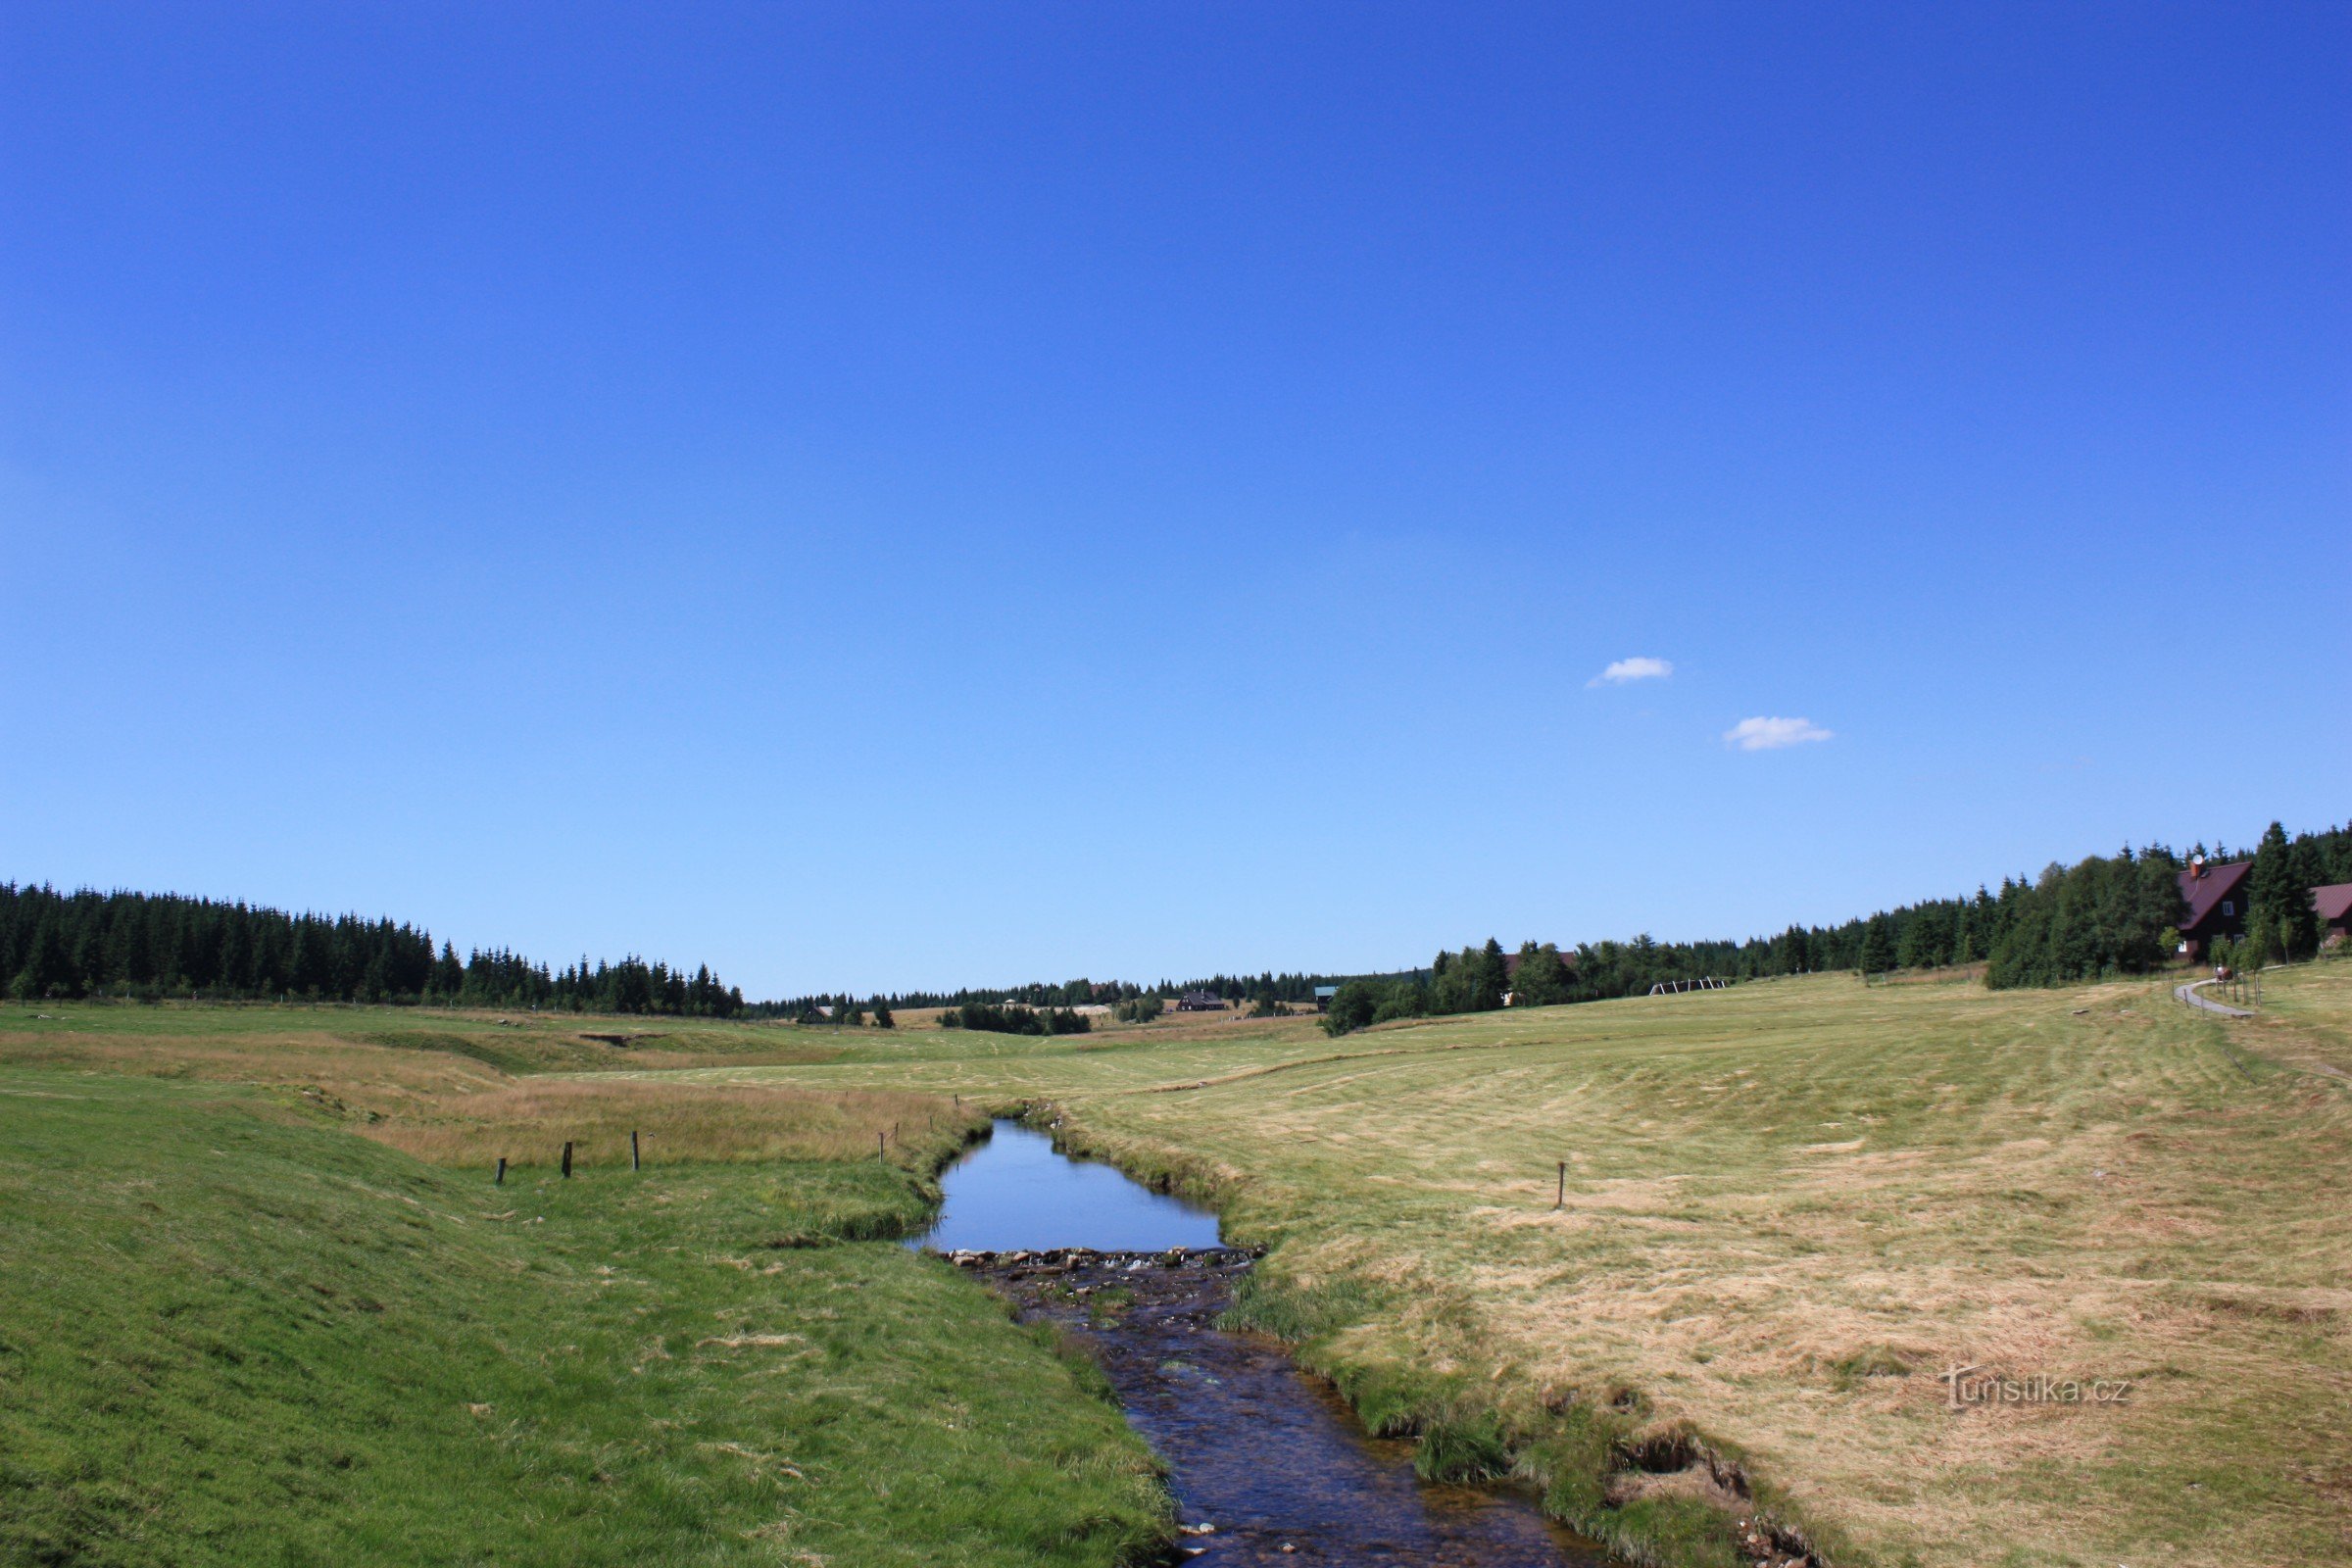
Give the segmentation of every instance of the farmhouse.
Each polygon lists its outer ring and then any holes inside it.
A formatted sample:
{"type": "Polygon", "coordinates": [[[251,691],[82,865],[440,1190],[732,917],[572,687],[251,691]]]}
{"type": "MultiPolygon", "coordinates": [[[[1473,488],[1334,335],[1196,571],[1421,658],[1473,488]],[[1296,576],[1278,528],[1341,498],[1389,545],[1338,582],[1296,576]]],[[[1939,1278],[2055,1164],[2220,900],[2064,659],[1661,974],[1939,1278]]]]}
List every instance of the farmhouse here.
{"type": "Polygon", "coordinates": [[[2312,898],[2321,925],[2322,944],[2336,944],[2352,939],[2352,883],[2323,886],[2313,889],[2312,898]]]}
{"type": "Polygon", "coordinates": [[[1216,992],[1204,990],[1188,990],[1181,995],[1176,1004],[1177,1011],[1195,1011],[1223,1010],[1227,1004],[1224,999],[1216,992]]]}
{"type": "Polygon", "coordinates": [[[1317,985],[1313,991],[1315,1010],[1319,1013],[1328,1012],[1331,1003],[1338,993],[1340,987],[1336,985],[1317,985]]]}
{"type": "Polygon", "coordinates": [[[2178,877],[2187,915],[2180,927],[2180,954],[2192,959],[2203,956],[2218,937],[2243,937],[2247,910],[2245,882],[2252,863],[2248,859],[2214,865],[2197,857],[2178,877]]]}

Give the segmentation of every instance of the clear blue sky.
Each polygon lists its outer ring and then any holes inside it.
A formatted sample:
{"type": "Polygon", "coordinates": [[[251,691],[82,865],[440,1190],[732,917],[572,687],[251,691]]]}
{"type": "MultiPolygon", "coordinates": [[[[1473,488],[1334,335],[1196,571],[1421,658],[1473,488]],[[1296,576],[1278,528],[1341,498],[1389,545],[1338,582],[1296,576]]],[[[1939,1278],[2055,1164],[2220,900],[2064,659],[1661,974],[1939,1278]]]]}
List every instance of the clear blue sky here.
{"type": "Polygon", "coordinates": [[[1750,934],[1953,891],[2122,844],[2327,825],[2352,808],[2352,7],[2326,5],[1716,6],[99,6],[16,0],[0,20],[0,878],[172,890],[411,918],[461,944],[711,962],[753,994],[1410,963],[1467,941],[1750,934]],[[1593,683],[1629,659],[1672,673],[1593,683]]]}

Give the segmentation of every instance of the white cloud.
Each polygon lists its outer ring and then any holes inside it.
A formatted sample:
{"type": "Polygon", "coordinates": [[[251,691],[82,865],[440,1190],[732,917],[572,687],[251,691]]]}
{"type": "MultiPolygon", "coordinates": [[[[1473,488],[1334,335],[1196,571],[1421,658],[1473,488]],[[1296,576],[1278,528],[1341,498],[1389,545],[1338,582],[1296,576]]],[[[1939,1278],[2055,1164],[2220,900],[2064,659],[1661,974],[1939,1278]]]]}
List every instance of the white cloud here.
{"type": "Polygon", "coordinates": [[[1588,688],[1607,684],[1625,684],[1645,679],[1664,679],[1672,674],[1674,666],[1669,661],[1646,657],[1633,657],[1612,662],[1598,676],[1588,682],[1588,688]]]}
{"type": "Polygon", "coordinates": [[[1834,733],[1802,717],[1756,716],[1743,719],[1724,735],[1725,744],[1749,752],[1787,748],[1808,742],[1828,741],[1834,733]]]}

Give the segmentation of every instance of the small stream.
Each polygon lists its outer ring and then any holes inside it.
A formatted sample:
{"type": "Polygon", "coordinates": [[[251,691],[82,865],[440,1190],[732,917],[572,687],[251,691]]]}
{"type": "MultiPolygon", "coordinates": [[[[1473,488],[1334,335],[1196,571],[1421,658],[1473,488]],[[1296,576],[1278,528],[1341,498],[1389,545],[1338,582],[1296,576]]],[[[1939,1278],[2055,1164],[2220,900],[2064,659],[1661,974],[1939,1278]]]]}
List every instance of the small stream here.
{"type": "Polygon", "coordinates": [[[1063,1156],[1041,1132],[1000,1119],[991,1138],[944,1174],[945,1204],[936,1226],[913,1243],[948,1254],[1011,1298],[1024,1320],[1054,1320],[1088,1346],[1118,1394],[1130,1422],[1164,1460],[1182,1527],[1178,1556],[1211,1568],[1312,1563],[1387,1565],[1402,1568],[1605,1568],[1607,1557],[1546,1519],[1525,1492],[1422,1483],[1412,1469],[1412,1444],[1368,1436],[1329,1386],[1298,1370],[1273,1339],[1215,1328],[1236,1276],[1254,1261],[1249,1251],[1221,1247],[1216,1216],[1174,1198],[1152,1192],[1107,1166],[1063,1156]]]}

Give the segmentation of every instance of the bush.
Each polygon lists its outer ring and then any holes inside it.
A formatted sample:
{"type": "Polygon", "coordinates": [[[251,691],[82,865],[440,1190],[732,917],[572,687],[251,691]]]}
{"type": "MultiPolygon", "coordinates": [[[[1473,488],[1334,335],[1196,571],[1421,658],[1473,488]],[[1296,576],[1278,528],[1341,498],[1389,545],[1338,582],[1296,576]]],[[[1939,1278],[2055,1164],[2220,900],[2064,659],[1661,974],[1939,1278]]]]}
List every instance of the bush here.
{"type": "Polygon", "coordinates": [[[1344,983],[1333,998],[1321,1024],[1327,1033],[1336,1037],[1381,1022],[1426,1016],[1434,1009],[1430,989],[1412,980],[1387,983],[1365,979],[1344,983]]]}
{"type": "Polygon", "coordinates": [[[1370,1025],[1374,1020],[1385,996],[1386,988],[1367,981],[1350,981],[1342,985],[1332,999],[1320,1025],[1329,1036],[1338,1037],[1370,1025]]]}
{"type": "Polygon", "coordinates": [[[951,1008],[941,1014],[941,1028],[961,1028],[1016,1035],[1049,1036],[1089,1033],[1091,1026],[1087,1017],[1067,1008],[1041,1010],[1025,1006],[969,1004],[960,1008],[951,1008]]]}
{"type": "Polygon", "coordinates": [[[1114,1018],[1124,1022],[1149,1022],[1160,1016],[1164,1008],[1164,1000],[1154,992],[1117,1003],[1114,1006],[1114,1018]]]}

